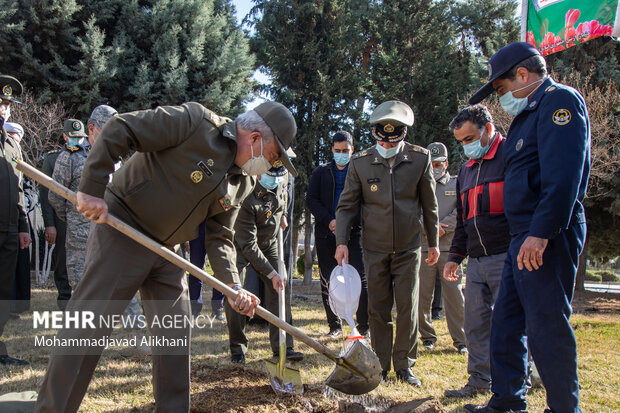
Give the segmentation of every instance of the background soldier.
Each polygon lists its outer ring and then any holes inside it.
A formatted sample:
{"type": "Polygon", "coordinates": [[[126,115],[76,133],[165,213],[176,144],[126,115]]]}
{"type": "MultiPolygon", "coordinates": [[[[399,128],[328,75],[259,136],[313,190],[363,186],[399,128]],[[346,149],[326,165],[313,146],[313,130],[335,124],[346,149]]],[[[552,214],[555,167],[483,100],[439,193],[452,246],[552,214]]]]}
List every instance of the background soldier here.
{"type": "MultiPolygon", "coordinates": [[[[286,168],[280,162],[262,175],[252,194],[245,199],[235,223],[235,245],[237,252],[237,267],[242,285],[251,266],[256,271],[264,284],[265,308],[274,314],[278,315],[278,291],[285,287],[287,274],[278,274],[278,261],[285,257],[279,257],[278,250],[277,236],[287,204],[286,168]]],[[[248,341],[245,335],[245,316],[234,311],[227,301],[225,306],[232,363],[244,363],[248,341]]],[[[293,350],[293,337],[286,333],[287,361],[301,361],[304,355],[293,350]]],[[[274,357],[279,355],[278,327],[270,324],[269,329],[270,342],[274,357]]],[[[286,299],[286,322],[293,323],[290,308],[289,295],[285,293],[286,299]]]]}
{"type": "MultiPolygon", "coordinates": [[[[60,219],[66,221],[67,229],[65,245],[66,249],[66,264],[69,276],[75,287],[81,279],[84,269],[86,250],[86,244],[88,237],[90,225],[90,221],[77,211],[76,207],[64,198],[53,192],[48,192],[48,199],[60,219]]],[[[69,119],[64,122],[63,135],[68,143],[56,160],[52,177],[57,182],[73,191],[77,192],[85,161],[91,146],[88,140],[83,123],[75,119],[69,119]]]]}
{"type": "MultiPolygon", "coordinates": [[[[66,264],[66,251],[65,247],[66,231],[66,222],[60,218],[52,207],[49,202],[48,195],[49,191],[46,187],[41,185],[39,189],[39,196],[41,205],[41,209],[45,228],[45,239],[49,245],[55,245],[52,256],[54,261],[54,279],[58,292],[57,302],[59,309],[64,310],[67,302],[71,296],[71,286],[69,282],[66,264]]],[[[45,154],[42,167],[42,172],[51,177],[52,177],[56,161],[62,150],[60,149],[55,149],[45,154]]],[[[66,143],[61,130],[59,133],[61,142],[66,143]]]]}
{"type": "Polygon", "coordinates": [[[337,247],[335,257],[339,264],[349,261],[347,244],[349,240],[351,226],[361,204],[364,260],[368,283],[369,321],[372,345],[380,360],[385,379],[393,361],[397,378],[415,386],[421,386],[421,382],[414,376],[410,368],[414,365],[417,358],[418,332],[418,275],[421,253],[421,211],[429,243],[427,263],[433,266],[439,258],[438,237],[438,215],[434,181],[430,156],[428,150],[404,141],[407,133],[407,126],[412,126],[414,118],[411,108],[401,101],[388,101],[378,106],[370,117],[373,135],[377,141],[377,146],[356,153],[350,163],[344,190],[341,195],[336,214],[336,239],[337,247]],[[391,310],[395,300],[397,309],[396,336],[392,345],[393,332],[391,310]]]}
{"type": "MultiPolygon", "coordinates": [[[[12,103],[21,103],[15,98],[23,92],[21,83],[15,77],[0,75],[0,120],[2,127],[0,134],[0,275],[0,337],[10,314],[10,302],[12,294],[19,248],[24,249],[30,245],[31,241],[26,220],[24,198],[21,173],[15,169],[16,164],[12,159],[21,159],[19,145],[13,138],[9,136],[4,128],[4,123],[10,118],[10,108],[12,103]]],[[[4,342],[0,341],[0,364],[29,364],[25,361],[8,356],[4,342]]]]}
{"type": "MultiPolygon", "coordinates": [[[[448,328],[454,345],[459,353],[467,353],[467,348],[463,329],[464,315],[464,299],[460,286],[462,278],[462,272],[459,268],[459,278],[452,281],[443,278],[443,268],[448,258],[448,254],[456,225],[456,205],[457,201],[456,186],[456,176],[450,176],[448,169],[448,155],[447,148],[441,142],[433,142],[426,148],[430,151],[434,177],[436,184],[436,193],[439,215],[439,248],[442,253],[436,265],[420,265],[419,330],[423,345],[430,350],[434,347],[437,337],[432,323],[431,310],[431,303],[433,299],[433,290],[435,289],[435,294],[443,294],[443,300],[448,328]],[[438,291],[435,287],[435,281],[438,275],[441,279],[442,288],[438,291]]],[[[426,235],[423,239],[422,253],[429,249],[426,235]]]]}

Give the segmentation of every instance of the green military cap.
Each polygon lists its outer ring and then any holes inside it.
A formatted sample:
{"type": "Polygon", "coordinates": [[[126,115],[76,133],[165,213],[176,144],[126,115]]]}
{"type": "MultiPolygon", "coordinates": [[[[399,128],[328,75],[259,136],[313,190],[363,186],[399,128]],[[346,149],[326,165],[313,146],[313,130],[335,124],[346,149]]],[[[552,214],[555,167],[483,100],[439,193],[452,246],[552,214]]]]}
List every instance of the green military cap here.
{"type": "Polygon", "coordinates": [[[296,134],[297,129],[295,120],[291,112],[283,105],[278,102],[265,102],[257,106],[254,110],[265,122],[271,129],[275,135],[276,141],[281,151],[281,155],[280,159],[285,167],[293,176],[297,176],[297,172],[291,162],[290,156],[287,152],[291,145],[296,134]]]}
{"type": "Polygon", "coordinates": [[[448,152],[446,147],[443,143],[439,142],[434,142],[429,144],[427,148],[430,152],[431,156],[431,162],[445,162],[448,158],[448,152]]]}
{"type": "Polygon", "coordinates": [[[21,102],[16,99],[16,95],[17,96],[21,95],[23,88],[20,82],[15,78],[11,76],[4,75],[0,75],[0,93],[1,91],[0,99],[10,101],[21,105],[21,102]]]}
{"type": "Polygon", "coordinates": [[[85,132],[84,124],[80,121],[75,119],[67,119],[64,123],[63,133],[70,137],[86,137],[88,136],[85,132]]]}

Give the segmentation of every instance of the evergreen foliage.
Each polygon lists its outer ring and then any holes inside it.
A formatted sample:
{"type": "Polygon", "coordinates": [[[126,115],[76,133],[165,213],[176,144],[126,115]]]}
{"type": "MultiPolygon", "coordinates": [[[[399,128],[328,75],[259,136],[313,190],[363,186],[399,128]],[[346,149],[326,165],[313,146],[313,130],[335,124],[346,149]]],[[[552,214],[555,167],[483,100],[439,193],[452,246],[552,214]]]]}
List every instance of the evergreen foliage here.
{"type": "Polygon", "coordinates": [[[13,9],[9,7],[0,14],[0,21],[11,18],[15,23],[0,29],[0,39],[7,39],[3,44],[13,45],[10,52],[11,59],[4,59],[0,70],[4,73],[17,75],[27,89],[39,95],[42,103],[50,102],[54,96],[61,98],[64,104],[82,118],[87,118],[94,106],[107,102],[121,111],[151,108],[160,105],[197,101],[218,112],[233,117],[241,112],[251,90],[249,79],[255,61],[249,52],[249,41],[237,23],[234,15],[235,9],[228,0],[19,0],[13,9]]]}

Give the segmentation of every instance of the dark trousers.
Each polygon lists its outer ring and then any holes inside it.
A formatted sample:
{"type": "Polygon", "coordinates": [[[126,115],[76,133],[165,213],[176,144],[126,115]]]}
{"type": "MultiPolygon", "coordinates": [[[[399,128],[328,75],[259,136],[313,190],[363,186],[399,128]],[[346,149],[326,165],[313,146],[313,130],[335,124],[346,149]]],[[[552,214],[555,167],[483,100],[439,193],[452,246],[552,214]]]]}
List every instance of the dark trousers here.
{"type": "MultiPolygon", "coordinates": [[[[325,239],[323,238],[316,238],[315,243],[321,280],[322,301],[326,312],[328,324],[331,330],[341,328],[341,321],[332,311],[329,304],[329,281],[331,273],[336,266],[337,262],[334,257],[336,248],[335,237],[331,236],[325,239]]],[[[357,328],[362,334],[368,330],[368,286],[364,267],[362,250],[359,236],[352,236],[348,244],[349,256],[349,262],[357,271],[360,276],[362,286],[357,314],[357,328]]]]}
{"type": "Polygon", "coordinates": [[[30,309],[31,284],[30,273],[30,250],[27,248],[18,250],[18,255],[11,303],[11,313],[22,313],[30,309]]]}
{"type": "MultiPolygon", "coordinates": [[[[248,341],[245,331],[247,317],[232,309],[227,299],[225,300],[224,305],[229,333],[229,343],[231,354],[246,354],[248,346],[248,341]]],[[[274,288],[271,279],[259,273],[258,276],[264,285],[264,292],[265,298],[260,304],[273,314],[279,316],[278,293],[274,288]]],[[[269,328],[269,336],[271,348],[274,354],[279,353],[279,328],[270,323],[269,328]]],[[[275,248],[263,252],[273,268],[278,268],[278,263],[277,252],[275,248]]],[[[292,318],[290,300],[290,295],[285,293],[285,321],[292,325],[292,318]]],[[[243,267],[238,266],[239,274],[241,283],[245,285],[245,280],[249,272],[256,272],[249,264],[243,267]]],[[[286,344],[287,348],[293,348],[293,337],[286,333],[286,344]]]]}
{"type": "Polygon", "coordinates": [[[67,302],[71,297],[72,289],[69,280],[66,264],[66,251],[65,247],[66,233],[66,223],[63,221],[54,213],[56,232],[56,238],[54,250],[52,254],[54,263],[54,281],[58,291],[58,295],[57,302],[60,309],[65,310],[67,302]]]}
{"type": "Polygon", "coordinates": [[[526,409],[526,383],[528,344],[546,390],[548,407],[555,413],[579,412],[579,388],[577,372],[577,354],[575,337],[569,320],[578,260],[585,241],[586,229],[585,223],[571,223],[568,229],[549,241],[543,255],[543,265],[537,270],[517,269],[517,256],[527,234],[513,236],[506,259],[499,291],[493,312],[491,336],[491,371],[493,396],[488,405],[501,411],[526,409]]]}
{"type": "MultiPolygon", "coordinates": [[[[166,327],[163,323],[164,318],[183,320],[189,316],[190,310],[186,280],[183,272],[176,266],[143,247],[111,227],[98,224],[92,227],[87,244],[86,269],[67,307],[67,311],[94,311],[96,320],[122,314],[139,289],[141,296],[150,336],[175,340],[186,338],[188,345],[174,346],[152,343],[153,396],[155,403],[154,412],[188,412],[190,404],[190,380],[189,343],[191,339],[190,326],[183,322],[180,328],[166,327]],[[152,323],[155,316],[160,323],[152,323]]],[[[84,349],[70,346],[66,347],[53,347],[48,366],[38,397],[35,412],[40,413],[77,412],[84,396],[104,348],[92,346],[84,349]]],[[[110,334],[111,328],[96,323],[97,328],[64,328],[59,330],[57,337],[61,340],[100,339],[110,334]]]]}
{"type": "MultiPolygon", "coordinates": [[[[204,268],[206,256],[205,241],[205,224],[204,222],[199,225],[199,234],[197,238],[190,241],[190,259],[191,263],[200,268],[204,268]]],[[[203,300],[202,299],[202,281],[190,274],[188,277],[188,285],[191,304],[192,314],[196,315],[200,313],[202,309],[203,300]]],[[[224,296],[221,292],[215,289],[212,289],[212,309],[215,313],[216,309],[222,308],[224,296]]]]}
{"type": "MultiPolygon", "coordinates": [[[[10,312],[10,302],[13,291],[13,287],[19,247],[18,233],[0,232],[0,338],[2,335],[4,327],[9,318],[10,312]]],[[[8,354],[4,342],[0,341],[0,356],[8,354]]]]}

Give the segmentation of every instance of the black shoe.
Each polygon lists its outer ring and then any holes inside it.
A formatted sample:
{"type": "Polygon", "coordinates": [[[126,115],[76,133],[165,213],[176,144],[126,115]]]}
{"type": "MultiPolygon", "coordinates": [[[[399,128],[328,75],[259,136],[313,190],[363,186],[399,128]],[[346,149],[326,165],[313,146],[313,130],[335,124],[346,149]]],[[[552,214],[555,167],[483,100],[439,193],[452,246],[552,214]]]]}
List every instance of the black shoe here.
{"type": "Polygon", "coordinates": [[[408,369],[399,369],[396,373],[396,377],[400,380],[405,382],[413,386],[417,387],[421,387],[421,381],[412,373],[411,369],[407,368],[408,369]]]}
{"type": "Polygon", "coordinates": [[[336,338],[342,335],[342,330],[339,328],[332,328],[334,329],[330,329],[330,330],[326,335],[327,337],[332,338],[336,338]]]}
{"type": "Polygon", "coordinates": [[[423,346],[428,350],[432,350],[434,347],[434,342],[431,340],[423,340],[423,346]]]}
{"type": "Polygon", "coordinates": [[[462,344],[457,347],[457,352],[460,354],[468,354],[468,350],[466,345],[465,345],[462,344]]]}
{"type": "Polygon", "coordinates": [[[476,405],[468,404],[464,406],[464,407],[466,411],[474,413],[502,413],[506,412],[515,413],[529,413],[525,410],[512,410],[508,411],[498,410],[488,406],[489,405],[480,406],[482,405],[476,405]]]}
{"type": "Polygon", "coordinates": [[[459,389],[447,389],[444,393],[445,397],[454,398],[467,398],[474,397],[480,394],[484,394],[489,393],[489,389],[486,387],[477,387],[467,384],[465,386],[459,389]]]}
{"type": "Polygon", "coordinates": [[[435,312],[436,311],[432,312],[432,320],[441,320],[441,313],[439,311],[435,312]]]}
{"type": "Polygon", "coordinates": [[[230,359],[233,364],[245,364],[245,355],[242,353],[238,354],[232,354],[230,359]]]}
{"type": "MultiPolygon", "coordinates": [[[[286,355],[286,360],[288,361],[295,362],[303,360],[304,356],[301,352],[297,352],[295,351],[291,348],[287,348],[286,355]]],[[[273,352],[273,358],[278,360],[279,356],[279,351],[275,351],[277,352],[273,352]]]]}
{"type": "Polygon", "coordinates": [[[27,361],[14,358],[7,355],[3,355],[1,356],[0,357],[0,364],[7,365],[26,365],[30,364],[27,361]]]}
{"type": "Polygon", "coordinates": [[[385,382],[387,381],[388,375],[388,371],[386,370],[382,370],[381,374],[382,376],[382,381],[385,382]]]}

